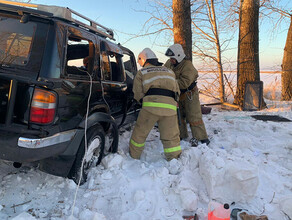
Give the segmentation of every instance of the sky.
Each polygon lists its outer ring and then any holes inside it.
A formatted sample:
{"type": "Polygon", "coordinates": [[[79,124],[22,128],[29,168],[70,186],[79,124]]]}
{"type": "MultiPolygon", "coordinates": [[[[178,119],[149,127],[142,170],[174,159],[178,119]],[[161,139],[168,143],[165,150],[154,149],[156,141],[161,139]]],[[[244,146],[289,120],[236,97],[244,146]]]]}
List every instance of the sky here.
{"type": "MultiPolygon", "coordinates": [[[[180,158],[167,162],[164,157],[162,144],[159,139],[159,133],[156,128],[152,129],[146,141],[145,148],[140,160],[135,160],[130,157],[128,146],[132,130],[124,128],[120,131],[118,153],[106,155],[100,165],[90,169],[87,182],[78,188],[72,180],[47,174],[39,170],[35,164],[25,164],[19,169],[14,168],[11,162],[0,160],[0,220],[35,220],[39,219],[50,220],[183,220],[182,216],[198,215],[200,220],[206,220],[208,213],[219,204],[235,202],[230,209],[238,208],[255,215],[266,215],[271,220],[287,220],[292,219],[292,146],[291,138],[292,134],[292,122],[278,122],[255,120],[251,115],[268,115],[281,116],[292,120],[292,102],[279,101],[280,95],[279,88],[270,87],[265,89],[264,95],[268,108],[261,111],[251,112],[236,111],[218,106],[213,106],[210,114],[202,115],[211,142],[208,147],[204,144],[192,148],[187,140],[180,141],[183,152],[180,158]],[[278,94],[272,99],[271,93],[278,94]]],[[[200,95],[201,103],[211,103],[210,98],[200,95]]],[[[266,85],[274,81],[270,76],[263,79],[266,85]]],[[[270,74],[274,77],[279,74],[270,74]]]]}
{"type": "MultiPolygon", "coordinates": [[[[116,42],[120,43],[133,51],[136,56],[146,47],[151,48],[157,55],[160,61],[164,62],[168,59],[164,55],[167,46],[170,46],[174,42],[164,42],[164,46],[157,46],[157,44],[155,36],[142,37],[128,41],[131,37],[131,34],[141,33],[142,28],[149,15],[141,11],[147,10],[149,5],[147,0],[113,0],[109,1],[99,0],[85,0],[81,1],[73,0],[32,0],[31,3],[62,6],[64,7],[68,7],[96,21],[101,24],[114,30],[115,34],[116,42]]],[[[272,35],[270,29],[272,23],[265,22],[261,22],[260,27],[260,38],[259,42],[260,46],[260,64],[261,70],[279,70],[282,62],[283,53],[283,49],[285,45],[289,23],[288,18],[286,20],[276,34],[272,35]]],[[[235,34],[235,38],[231,41],[231,50],[225,55],[230,59],[236,61],[237,57],[237,44],[238,34],[235,34]]],[[[287,7],[292,9],[292,2],[289,0],[282,0],[283,4],[287,7]]],[[[195,66],[201,66],[199,59],[195,59],[194,62],[195,66]]],[[[235,64],[233,68],[237,68],[235,64]]],[[[159,43],[161,44],[161,38],[159,43]]]]}

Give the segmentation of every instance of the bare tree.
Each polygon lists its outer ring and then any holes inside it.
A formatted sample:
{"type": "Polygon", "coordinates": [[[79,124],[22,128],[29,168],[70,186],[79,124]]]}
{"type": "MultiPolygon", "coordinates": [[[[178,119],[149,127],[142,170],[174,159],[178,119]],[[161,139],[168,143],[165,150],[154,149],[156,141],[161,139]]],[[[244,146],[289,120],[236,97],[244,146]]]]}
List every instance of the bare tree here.
{"type": "Polygon", "coordinates": [[[263,7],[269,11],[270,13],[267,15],[271,16],[271,13],[275,13],[279,16],[276,23],[273,28],[274,29],[281,24],[284,19],[289,21],[290,25],[289,26],[286,42],[284,50],[282,65],[281,83],[282,85],[282,100],[292,100],[292,13],[288,13],[292,9],[286,6],[288,5],[280,4],[284,2],[278,1],[268,0],[264,0],[263,3],[263,7]]]}
{"type": "Polygon", "coordinates": [[[191,56],[194,55],[204,61],[207,66],[206,71],[213,71],[214,78],[212,82],[205,80],[202,91],[206,91],[203,93],[218,99],[222,102],[226,101],[224,79],[223,81],[224,76],[226,81],[226,86],[230,87],[229,94],[234,95],[230,78],[231,74],[227,77],[224,75],[223,68],[223,60],[228,61],[222,54],[223,51],[227,51],[231,39],[234,33],[232,27],[233,23],[228,23],[228,19],[233,18],[229,13],[228,9],[235,0],[222,0],[218,1],[210,0],[192,0],[191,2],[188,0],[173,0],[171,5],[171,0],[151,0],[149,3],[149,10],[143,12],[149,14],[149,18],[145,23],[143,27],[143,32],[133,36],[133,38],[141,36],[155,35],[155,39],[165,33],[168,38],[163,40],[167,42],[170,38],[174,38],[175,43],[182,43],[187,54],[193,51],[191,56]],[[185,10],[184,8],[189,8],[189,2],[191,7],[191,20],[185,18],[188,14],[189,9],[185,10]],[[219,37],[220,33],[225,36],[221,42],[219,37]],[[193,40],[192,46],[184,46],[186,44],[190,44],[193,40]],[[191,21],[191,30],[188,27],[191,21]],[[215,12],[220,12],[218,17],[215,12]],[[183,41],[181,40],[185,37],[188,38],[183,41]],[[190,37],[192,33],[192,39],[190,37]]]}
{"type": "Polygon", "coordinates": [[[181,44],[184,49],[186,56],[187,59],[192,60],[192,40],[191,19],[191,11],[190,0],[173,0],[172,2],[173,16],[173,28],[174,42],[177,43],[181,44]]]}
{"type": "MultiPolygon", "coordinates": [[[[222,47],[219,36],[220,35],[217,21],[218,19],[216,15],[216,6],[214,0],[203,0],[199,1],[193,1],[193,9],[194,7],[192,23],[194,28],[195,38],[194,46],[195,48],[193,53],[202,57],[203,59],[210,60],[216,64],[217,68],[219,85],[219,96],[222,103],[226,101],[224,84],[224,80],[223,78],[224,74],[223,70],[222,51],[222,47]]],[[[217,1],[218,7],[223,6],[223,1],[217,1]]],[[[220,20],[220,22],[224,20],[226,16],[222,16],[223,19],[220,20]]],[[[222,22],[221,24],[226,24],[226,22],[222,22]]],[[[208,65],[210,66],[210,61],[208,65]]]]}
{"type": "Polygon", "coordinates": [[[247,81],[260,81],[259,60],[259,28],[258,24],[259,14],[259,0],[240,0],[239,26],[238,52],[237,81],[237,89],[235,98],[234,103],[238,105],[243,109],[245,90],[245,86],[247,81]]]}
{"type": "Polygon", "coordinates": [[[173,17],[172,4],[172,0],[148,0],[148,10],[135,10],[136,12],[141,13],[148,14],[149,18],[147,19],[139,32],[134,34],[124,33],[130,36],[124,44],[136,38],[142,37],[153,36],[153,44],[164,47],[170,46],[164,43],[173,40],[173,27],[172,23],[173,17]],[[161,44],[157,43],[157,38],[163,38],[163,43],[161,44]]]}
{"type": "Polygon", "coordinates": [[[284,50],[284,53],[282,67],[282,80],[281,78],[282,86],[282,100],[292,100],[292,15],[290,15],[290,21],[291,19],[290,26],[288,32],[287,38],[284,50]]]}

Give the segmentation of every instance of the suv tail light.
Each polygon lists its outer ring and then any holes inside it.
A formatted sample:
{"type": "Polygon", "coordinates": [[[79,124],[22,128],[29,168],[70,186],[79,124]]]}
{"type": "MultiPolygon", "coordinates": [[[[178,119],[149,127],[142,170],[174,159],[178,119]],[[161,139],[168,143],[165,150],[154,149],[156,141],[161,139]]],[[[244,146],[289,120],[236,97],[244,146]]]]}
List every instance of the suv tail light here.
{"type": "Polygon", "coordinates": [[[47,124],[53,122],[55,116],[56,106],[56,101],[57,99],[55,94],[51,92],[44,90],[36,88],[33,97],[30,112],[30,122],[43,124],[47,124]]]}

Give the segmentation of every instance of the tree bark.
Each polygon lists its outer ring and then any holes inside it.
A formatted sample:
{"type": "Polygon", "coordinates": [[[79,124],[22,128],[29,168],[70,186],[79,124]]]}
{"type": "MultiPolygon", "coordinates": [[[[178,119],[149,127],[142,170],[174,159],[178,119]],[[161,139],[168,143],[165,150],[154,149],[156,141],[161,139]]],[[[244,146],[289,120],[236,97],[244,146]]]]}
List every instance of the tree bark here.
{"type": "Polygon", "coordinates": [[[286,100],[287,101],[292,100],[292,15],[291,17],[290,26],[288,32],[287,38],[285,46],[284,51],[282,66],[282,73],[281,77],[282,87],[282,100],[286,100]]]}
{"type": "Polygon", "coordinates": [[[185,55],[186,53],[186,58],[192,61],[192,40],[191,19],[191,11],[190,0],[173,0],[172,4],[173,12],[173,27],[174,39],[174,43],[178,43],[181,44],[184,49],[185,55]]]}
{"type": "Polygon", "coordinates": [[[237,71],[237,89],[235,98],[234,103],[238,105],[242,108],[243,107],[245,91],[245,85],[247,81],[260,81],[259,58],[259,29],[258,25],[259,13],[259,0],[240,0],[239,28],[238,52],[237,71]]]}

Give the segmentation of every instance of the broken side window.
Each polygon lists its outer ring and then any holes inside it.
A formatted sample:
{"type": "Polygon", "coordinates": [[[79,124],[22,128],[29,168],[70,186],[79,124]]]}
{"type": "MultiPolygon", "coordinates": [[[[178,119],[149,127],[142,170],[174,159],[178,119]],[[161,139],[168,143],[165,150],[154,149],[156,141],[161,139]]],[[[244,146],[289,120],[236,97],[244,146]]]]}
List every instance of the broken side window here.
{"type": "Polygon", "coordinates": [[[68,39],[67,48],[67,61],[65,70],[65,74],[69,77],[76,77],[87,78],[88,76],[88,72],[91,76],[94,64],[94,45],[92,41],[85,39],[80,38],[79,36],[75,36],[71,34],[68,39]]]}
{"type": "Polygon", "coordinates": [[[122,51],[117,46],[113,45],[111,45],[105,42],[101,42],[101,47],[100,45],[101,51],[101,62],[102,78],[105,80],[115,81],[120,82],[124,82],[125,80],[124,71],[124,67],[122,59],[122,51]]]}

